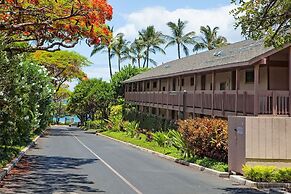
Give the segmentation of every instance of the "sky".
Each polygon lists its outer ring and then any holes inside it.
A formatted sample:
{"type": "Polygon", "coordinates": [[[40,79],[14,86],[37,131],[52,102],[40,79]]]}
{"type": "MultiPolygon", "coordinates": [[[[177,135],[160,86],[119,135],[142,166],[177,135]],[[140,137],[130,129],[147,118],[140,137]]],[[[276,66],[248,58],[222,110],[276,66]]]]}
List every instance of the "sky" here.
{"type": "MultiPolygon", "coordinates": [[[[109,4],[113,6],[113,19],[108,24],[114,27],[115,34],[122,32],[127,40],[132,41],[137,37],[138,31],[143,29],[150,25],[154,25],[158,31],[169,34],[169,30],[166,24],[168,21],[176,22],[179,18],[184,21],[188,21],[187,27],[185,32],[194,31],[199,37],[199,30],[201,25],[210,25],[212,28],[216,26],[220,27],[219,34],[225,36],[230,43],[238,41],[243,39],[238,28],[236,31],[234,28],[234,17],[228,13],[235,7],[230,2],[230,0],[108,0],[109,4]]],[[[90,58],[91,50],[93,49],[82,42],[72,49],[71,49],[87,57],[92,63],[92,65],[84,68],[85,73],[87,74],[89,78],[101,78],[104,80],[109,81],[110,77],[109,74],[107,54],[103,53],[99,53],[90,58]]],[[[175,47],[170,47],[166,49],[166,55],[160,54],[152,55],[152,58],[156,60],[160,64],[173,60],[177,58],[177,52],[175,47]]],[[[113,58],[113,71],[117,72],[117,59],[113,58]]],[[[73,81],[70,85],[71,90],[77,83],[73,81]]],[[[121,65],[127,65],[129,62],[125,62],[121,65]]],[[[193,50],[190,46],[189,49],[193,50]]]]}

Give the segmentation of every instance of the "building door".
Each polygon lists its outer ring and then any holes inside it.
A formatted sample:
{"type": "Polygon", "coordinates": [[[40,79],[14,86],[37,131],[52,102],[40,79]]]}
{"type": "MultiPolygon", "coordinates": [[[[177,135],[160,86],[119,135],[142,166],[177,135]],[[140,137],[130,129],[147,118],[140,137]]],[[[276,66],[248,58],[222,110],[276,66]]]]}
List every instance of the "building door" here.
{"type": "Polygon", "coordinates": [[[202,75],[201,78],[201,90],[205,90],[206,86],[206,75],[202,75]]]}
{"type": "Polygon", "coordinates": [[[176,91],[176,78],[173,78],[172,87],[172,91],[176,91]]]}

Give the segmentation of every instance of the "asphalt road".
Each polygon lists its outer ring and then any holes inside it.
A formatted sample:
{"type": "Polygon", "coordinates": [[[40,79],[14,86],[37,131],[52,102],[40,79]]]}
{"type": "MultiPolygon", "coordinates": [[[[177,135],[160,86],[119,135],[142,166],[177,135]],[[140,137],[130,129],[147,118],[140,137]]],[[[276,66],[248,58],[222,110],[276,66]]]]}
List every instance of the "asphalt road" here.
{"type": "Polygon", "coordinates": [[[0,193],[101,193],[124,194],[196,194],[243,194],[247,193],[258,194],[262,192],[244,187],[234,185],[231,181],[206,174],[158,157],[153,155],[114,141],[82,131],[76,128],[55,127],[47,131],[47,134],[39,140],[37,145],[34,149],[30,150],[20,163],[4,181],[0,185],[0,193]]]}

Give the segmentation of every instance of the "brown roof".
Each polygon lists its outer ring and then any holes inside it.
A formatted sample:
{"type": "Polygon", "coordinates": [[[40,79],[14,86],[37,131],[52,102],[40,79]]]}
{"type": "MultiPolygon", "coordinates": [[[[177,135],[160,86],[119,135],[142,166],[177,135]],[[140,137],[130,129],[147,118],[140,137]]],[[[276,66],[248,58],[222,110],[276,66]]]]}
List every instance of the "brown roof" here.
{"type": "Polygon", "coordinates": [[[250,40],[246,40],[231,44],[226,46],[209,51],[207,51],[196,54],[180,59],[168,62],[141,74],[135,76],[123,82],[128,83],[133,82],[158,78],[163,77],[167,77],[172,75],[185,74],[192,73],[200,71],[206,71],[212,69],[220,69],[229,67],[231,65],[235,66],[239,66],[246,63],[249,63],[255,59],[268,52],[275,49],[273,48],[265,48],[262,40],[258,41],[250,40]]]}

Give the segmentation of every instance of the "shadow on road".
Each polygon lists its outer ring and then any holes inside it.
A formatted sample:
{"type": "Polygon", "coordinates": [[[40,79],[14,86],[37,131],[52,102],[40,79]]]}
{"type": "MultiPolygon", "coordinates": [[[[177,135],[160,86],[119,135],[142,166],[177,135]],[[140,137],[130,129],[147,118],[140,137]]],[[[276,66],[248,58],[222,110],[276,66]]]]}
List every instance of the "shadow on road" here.
{"type": "Polygon", "coordinates": [[[88,176],[81,173],[78,168],[83,165],[92,163],[96,161],[95,159],[65,158],[67,157],[55,157],[37,156],[33,155],[31,156],[25,156],[15,169],[13,169],[10,175],[5,178],[3,186],[0,190],[0,192],[9,193],[54,193],[55,191],[63,193],[74,192],[74,193],[83,192],[90,192],[94,193],[101,192],[105,192],[95,188],[92,188],[93,182],[88,180],[88,176]],[[72,169],[76,169],[76,173],[72,173],[72,169]]]}
{"type": "Polygon", "coordinates": [[[224,193],[231,194],[264,194],[266,193],[255,189],[249,188],[226,188],[222,189],[220,188],[218,189],[226,192],[224,193]]]}

